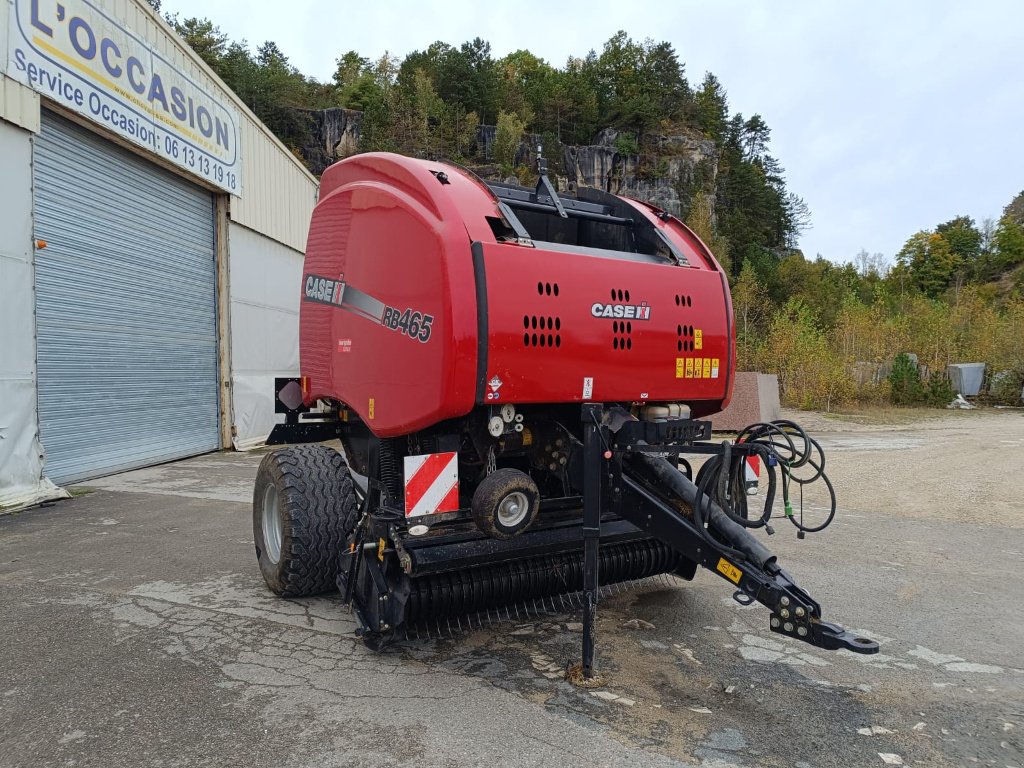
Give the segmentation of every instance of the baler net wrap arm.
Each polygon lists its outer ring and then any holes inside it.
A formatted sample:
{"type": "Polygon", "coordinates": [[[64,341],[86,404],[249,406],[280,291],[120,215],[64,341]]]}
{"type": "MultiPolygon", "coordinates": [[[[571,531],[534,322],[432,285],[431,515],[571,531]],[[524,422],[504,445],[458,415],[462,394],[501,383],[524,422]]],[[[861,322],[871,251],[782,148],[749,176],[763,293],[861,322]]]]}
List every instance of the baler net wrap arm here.
{"type": "Polygon", "coordinates": [[[734,598],[743,605],[757,600],[771,610],[770,622],[771,630],[828,650],[842,648],[859,653],[878,653],[878,642],[845,631],[842,627],[822,621],[820,605],[777,563],[777,557],[709,498],[702,495],[698,487],[666,459],[636,451],[627,456],[622,463],[621,495],[615,512],[737,587],[734,598]]]}

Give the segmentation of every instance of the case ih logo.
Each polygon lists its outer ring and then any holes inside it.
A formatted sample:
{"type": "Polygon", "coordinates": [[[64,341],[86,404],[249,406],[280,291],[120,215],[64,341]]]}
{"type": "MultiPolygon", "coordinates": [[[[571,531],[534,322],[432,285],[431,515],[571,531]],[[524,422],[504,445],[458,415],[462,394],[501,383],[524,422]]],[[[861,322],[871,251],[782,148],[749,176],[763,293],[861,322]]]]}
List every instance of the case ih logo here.
{"type": "Polygon", "coordinates": [[[341,280],[337,280],[308,274],[305,283],[305,298],[308,300],[340,306],[343,302],[343,298],[345,290],[345,283],[341,280]]]}
{"type": "Polygon", "coordinates": [[[640,321],[646,321],[650,319],[650,314],[651,308],[645,301],[637,305],[629,304],[606,304],[597,302],[592,305],[592,316],[599,318],[632,319],[640,321]]]}

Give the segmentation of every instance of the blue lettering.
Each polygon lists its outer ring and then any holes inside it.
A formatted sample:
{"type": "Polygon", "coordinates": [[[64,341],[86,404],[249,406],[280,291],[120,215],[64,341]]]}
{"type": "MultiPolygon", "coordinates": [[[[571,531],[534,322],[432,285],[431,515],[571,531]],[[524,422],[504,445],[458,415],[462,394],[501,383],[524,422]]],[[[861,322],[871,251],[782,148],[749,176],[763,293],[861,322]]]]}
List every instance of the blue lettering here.
{"type": "Polygon", "coordinates": [[[208,138],[213,135],[213,126],[211,116],[209,112],[204,106],[200,106],[196,113],[199,129],[204,136],[208,138]],[[204,123],[204,117],[205,119],[205,126],[204,123]]]}
{"type": "Polygon", "coordinates": [[[177,119],[182,121],[186,119],[187,113],[185,106],[185,97],[181,90],[173,85],[170,91],[171,99],[171,112],[177,119]]]}
{"type": "Polygon", "coordinates": [[[217,143],[227,149],[229,148],[228,126],[218,118],[215,119],[216,139],[217,143]]]}
{"type": "Polygon", "coordinates": [[[87,60],[91,60],[95,57],[97,50],[96,38],[92,30],[84,20],[79,17],[73,17],[69,24],[69,33],[71,42],[77,53],[87,60]],[[82,48],[78,33],[80,29],[85,31],[88,45],[82,48]]]}
{"type": "Polygon", "coordinates": [[[133,75],[133,70],[137,70],[140,77],[144,75],[145,71],[140,61],[136,57],[132,56],[127,59],[127,75],[132,88],[137,94],[142,95],[145,91],[145,85],[140,81],[137,82],[133,75]]]}
{"type": "Polygon", "coordinates": [[[148,99],[151,104],[156,100],[160,101],[165,111],[169,110],[168,104],[160,76],[155,73],[151,81],[148,99]]]}
{"type": "Polygon", "coordinates": [[[27,65],[25,60],[25,56],[24,52],[20,49],[15,49],[15,64],[17,69],[22,72],[26,71],[27,65]]]}
{"type": "Polygon", "coordinates": [[[31,0],[31,10],[30,14],[31,20],[31,24],[49,37],[53,38],[53,32],[52,28],[42,23],[39,17],[39,0],[31,0]]]}
{"type": "Polygon", "coordinates": [[[115,42],[105,37],[100,44],[101,57],[105,68],[110,75],[115,78],[119,78],[123,70],[118,64],[111,64],[110,51],[119,61],[121,57],[121,53],[115,42]]]}

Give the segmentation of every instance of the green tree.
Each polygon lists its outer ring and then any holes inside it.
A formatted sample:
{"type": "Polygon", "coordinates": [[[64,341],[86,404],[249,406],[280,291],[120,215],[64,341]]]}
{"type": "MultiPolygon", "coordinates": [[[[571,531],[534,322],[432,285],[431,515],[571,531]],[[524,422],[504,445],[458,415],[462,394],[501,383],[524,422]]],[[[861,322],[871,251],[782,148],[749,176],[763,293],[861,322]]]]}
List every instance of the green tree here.
{"type": "Polygon", "coordinates": [[[936,233],[921,231],[912,236],[897,255],[897,261],[908,269],[914,285],[926,296],[935,298],[941,295],[949,285],[958,264],[957,258],[946,239],[936,233]]]}
{"type": "Polygon", "coordinates": [[[663,121],[672,121],[682,116],[691,98],[683,68],[671,45],[665,42],[656,44],[650,40],[640,43],[631,39],[626,32],[620,31],[606,42],[595,63],[599,105],[610,125],[642,133],[663,121]]]}
{"type": "MultiPolygon", "coordinates": [[[[228,37],[208,19],[201,19],[193,17],[181,21],[176,14],[167,17],[168,21],[182,39],[216,72],[223,78],[222,69],[222,63],[228,49],[228,37]]],[[[153,8],[159,11],[159,1],[153,8]]]]}
{"type": "Polygon", "coordinates": [[[729,246],[727,240],[716,232],[714,224],[714,199],[700,190],[693,198],[686,224],[709,248],[727,275],[731,273],[729,246]]]}
{"type": "Polygon", "coordinates": [[[724,139],[728,117],[727,95],[720,82],[712,73],[708,72],[695,96],[695,115],[697,126],[705,135],[714,140],[717,144],[721,144],[724,139]]]}
{"type": "Polygon", "coordinates": [[[1002,273],[1011,269],[1024,262],[1024,227],[1008,213],[1004,213],[997,225],[993,236],[996,266],[1002,273]]]}
{"type": "Polygon", "coordinates": [[[515,166],[515,159],[525,128],[523,121],[514,113],[500,112],[498,116],[494,146],[494,157],[505,175],[511,174],[515,166]]]}
{"type": "Polygon", "coordinates": [[[770,315],[772,306],[767,292],[759,280],[755,269],[749,261],[745,261],[738,277],[733,283],[731,290],[734,314],[737,328],[738,370],[757,370],[758,358],[757,352],[760,341],[764,336],[764,323],[770,315]]]}

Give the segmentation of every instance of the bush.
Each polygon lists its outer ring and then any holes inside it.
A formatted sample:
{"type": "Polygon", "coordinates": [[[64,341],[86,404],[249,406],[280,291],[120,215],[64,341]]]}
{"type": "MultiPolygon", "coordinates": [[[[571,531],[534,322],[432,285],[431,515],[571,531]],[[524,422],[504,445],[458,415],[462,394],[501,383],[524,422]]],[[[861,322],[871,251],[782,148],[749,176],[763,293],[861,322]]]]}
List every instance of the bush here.
{"type": "Polygon", "coordinates": [[[1024,383],[1024,374],[1020,371],[1006,370],[993,375],[989,389],[990,398],[993,403],[1007,405],[1020,405],[1024,383]]]}
{"type": "Polygon", "coordinates": [[[614,141],[615,151],[622,155],[636,155],[639,151],[639,145],[636,135],[631,133],[622,132],[617,135],[614,141]]]}
{"type": "Polygon", "coordinates": [[[948,376],[943,373],[938,373],[930,376],[928,382],[924,395],[925,402],[930,405],[936,407],[944,407],[951,403],[956,397],[956,393],[953,389],[952,384],[948,376]]]}
{"type": "Polygon", "coordinates": [[[908,354],[902,353],[895,357],[889,379],[892,401],[895,405],[912,405],[922,402],[925,398],[925,392],[921,382],[917,366],[908,354]]]}

